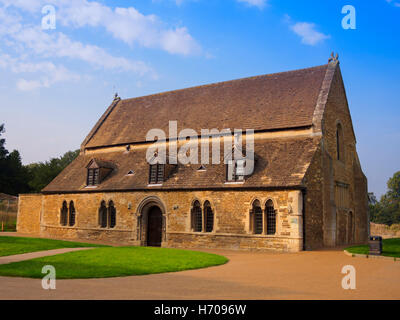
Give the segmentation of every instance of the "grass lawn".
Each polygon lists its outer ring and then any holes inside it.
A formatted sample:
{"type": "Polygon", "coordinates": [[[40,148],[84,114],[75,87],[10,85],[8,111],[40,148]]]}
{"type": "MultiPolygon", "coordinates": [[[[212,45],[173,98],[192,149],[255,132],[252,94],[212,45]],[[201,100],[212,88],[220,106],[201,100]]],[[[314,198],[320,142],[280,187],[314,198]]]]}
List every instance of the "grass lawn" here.
{"type": "MultiPolygon", "coordinates": [[[[400,257],[400,238],[395,238],[391,239],[383,239],[382,248],[382,255],[385,256],[396,257],[400,257]]],[[[367,245],[361,245],[359,246],[353,246],[345,249],[349,252],[357,254],[369,254],[369,246],[367,245]]]]}
{"type": "Polygon", "coordinates": [[[55,249],[66,248],[89,247],[103,247],[103,245],[90,244],[86,243],[82,243],[69,241],[53,240],[49,239],[33,238],[24,237],[4,236],[0,235],[0,256],[5,256],[24,253],[55,249]]]}
{"type": "Polygon", "coordinates": [[[93,278],[116,277],[121,276],[140,275],[179,271],[201,268],[223,264],[227,262],[227,258],[219,255],[201,252],[185,250],[165,248],[139,247],[106,247],[89,250],[72,252],[2,265],[0,265],[0,276],[13,276],[37,278],[44,278],[41,272],[43,265],[51,265],[55,267],[56,271],[56,279],[93,278]]]}

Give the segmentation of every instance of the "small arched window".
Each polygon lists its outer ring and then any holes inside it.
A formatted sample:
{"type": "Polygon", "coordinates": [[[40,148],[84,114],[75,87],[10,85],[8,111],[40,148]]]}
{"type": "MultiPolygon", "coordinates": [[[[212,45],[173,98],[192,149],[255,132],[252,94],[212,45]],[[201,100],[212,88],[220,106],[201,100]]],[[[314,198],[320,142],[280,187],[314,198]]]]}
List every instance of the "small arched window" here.
{"type": "Polygon", "coordinates": [[[204,204],[204,214],[206,225],[206,232],[211,232],[213,231],[214,221],[214,214],[212,210],[210,202],[207,199],[204,204]]]}
{"type": "Polygon", "coordinates": [[[69,207],[69,226],[74,226],[75,224],[75,220],[76,214],[74,206],[74,202],[72,201],[71,201],[69,207]]]}
{"type": "Polygon", "coordinates": [[[272,200],[268,200],[266,203],[265,211],[267,224],[267,233],[268,235],[272,235],[276,233],[276,215],[273,202],[272,200]]]}
{"type": "Polygon", "coordinates": [[[253,228],[253,233],[256,234],[262,234],[263,232],[263,218],[261,206],[259,200],[256,200],[253,202],[251,216],[253,228]]]}
{"type": "Polygon", "coordinates": [[[102,201],[99,210],[99,224],[101,228],[106,228],[107,226],[107,209],[105,201],[102,201]]]}
{"type": "Polygon", "coordinates": [[[113,201],[111,201],[110,200],[108,209],[109,219],[109,226],[110,228],[114,228],[116,224],[116,210],[113,201]]]}
{"type": "Polygon", "coordinates": [[[192,221],[192,227],[193,231],[197,232],[201,232],[202,230],[203,219],[202,218],[202,212],[200,204],[200,202],[196,200],[193,204],[191,215],[192,221]]]}
{"type": "Polygon", "coordinates": [[[344,161],[344,148],[343,133],[343,129],[341,124],[339,123],[337,124],[336,133],[336,146],[337,156],[337,160],[344,161]]]}
{"type": "Polygon", "coordinates": [[[68,215],[68,209],[67,202],[65,201],[63,201],[62,207],[60,213],[60,223],[62,226],[66,226],[67,225],[68,215]]]}

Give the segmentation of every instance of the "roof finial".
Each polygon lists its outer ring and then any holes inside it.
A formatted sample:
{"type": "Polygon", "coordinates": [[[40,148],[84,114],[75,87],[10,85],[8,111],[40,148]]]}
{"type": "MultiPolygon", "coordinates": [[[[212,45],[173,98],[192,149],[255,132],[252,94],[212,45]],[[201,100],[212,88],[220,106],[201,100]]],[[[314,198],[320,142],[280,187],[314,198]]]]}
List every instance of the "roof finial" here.
{"type": "Polygon", "coordinates": [[[121,98],[119,97],[117,91],[114,96],[114,100],[117,100],[121,98]]]}
{"type": "Polygon", "coordinates": [[[339,61],[338,60],[338,58],[339,56],[337,52],[335,56],[333,50],[329,59],[328,58],[328,63],[333,62],[339,61]]]}

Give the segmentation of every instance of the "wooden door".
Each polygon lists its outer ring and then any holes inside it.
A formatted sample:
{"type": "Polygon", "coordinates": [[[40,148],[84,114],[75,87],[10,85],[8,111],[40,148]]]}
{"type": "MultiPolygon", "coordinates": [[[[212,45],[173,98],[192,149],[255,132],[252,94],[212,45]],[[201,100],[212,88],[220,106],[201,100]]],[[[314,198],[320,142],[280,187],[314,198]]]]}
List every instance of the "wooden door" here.
{"type": "Polygon", "coordinates": [[[162,213],[159,207],[155,206],[149,209],[148,216],[147,238],[147,245],[150,246],[161,246],[162,234],[162,213]]]}

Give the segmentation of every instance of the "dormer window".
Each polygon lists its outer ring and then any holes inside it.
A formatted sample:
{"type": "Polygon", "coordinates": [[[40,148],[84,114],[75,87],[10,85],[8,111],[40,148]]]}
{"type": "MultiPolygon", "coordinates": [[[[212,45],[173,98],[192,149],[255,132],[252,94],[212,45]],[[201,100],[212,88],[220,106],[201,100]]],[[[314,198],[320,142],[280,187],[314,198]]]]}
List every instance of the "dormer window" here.
{"type": "Polygon", "coordinates": [[[235,182],[244,181],[245,171],[245,166],[246,160],[244,159],[241,159],[237,160],[229,160],[227,166],[227,173],[226,180],[229,182],[235,182]]]}
{"type": "Polygon", "coordinates": [[[157,163],[157,164],[150,165],[149,174],[149,184],[160,184],[164,181],[165,173],[165,166],[166,165],[157,163]]]}
{"type": "Polygon", "coordinates": [[[94,186],[99,184],[99,169],[88,169],[87,181],[87,185],[90,186],[94,186]]]}
{"type": "Polygon", "coordinates": [[[250,176],[253,172],[255,163],[254,158],[254,151],[250,150],[250,149],[246,151],[246,155],[242,152],[241,148],[235,145],[232,149],[230,153],[225,154],[224,159],[226,166],[226,182],[240,182],[240,183],[244,182],[246,176],[250,176]]]}
{"type": "Polygon", "coordinates": [[[92,159],[87,166],[87,186],[96,186],[100,184],[104,178],[110,174],[113,169],[113,165],[110,163],[103,161],[98,160],[96,159],[92,159]]]}

